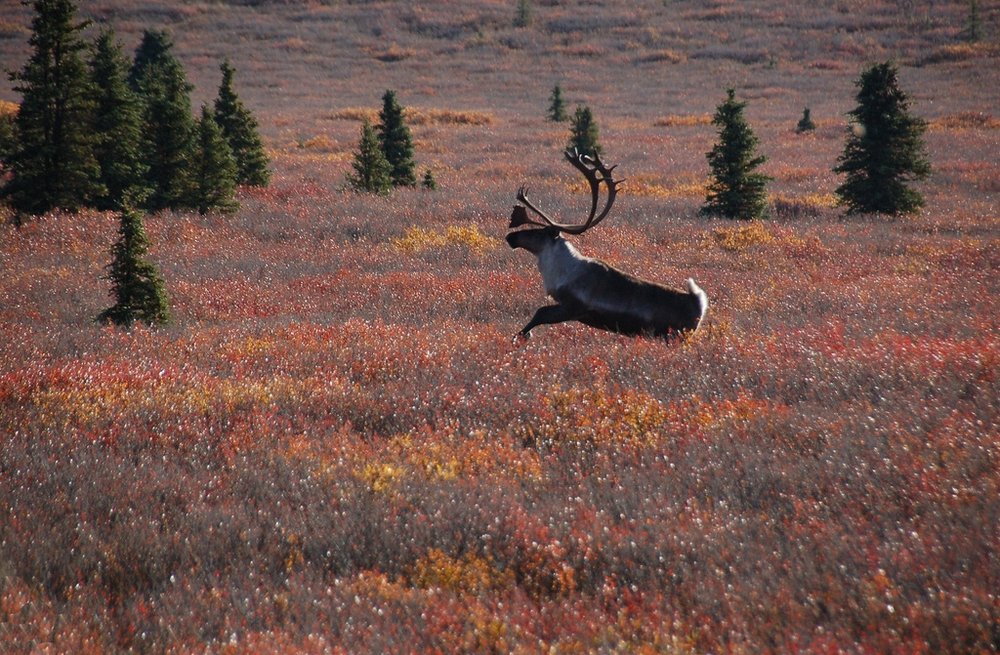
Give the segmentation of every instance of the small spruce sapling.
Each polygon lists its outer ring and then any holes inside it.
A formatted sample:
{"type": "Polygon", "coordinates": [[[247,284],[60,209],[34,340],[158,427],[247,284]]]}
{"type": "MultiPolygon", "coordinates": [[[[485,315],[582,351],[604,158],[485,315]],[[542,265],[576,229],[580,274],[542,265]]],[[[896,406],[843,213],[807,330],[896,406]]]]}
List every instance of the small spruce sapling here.
{"type": "Polygon", "coordinates": [[[548,110],[548,120],[555,122],[564,122],[569,118],[566,112],[565,103],[560,85],[556,84],[553,88],[549,99],[550,103],[548,110]]]}
{"type": "Polygon", "coordinates": [[[582,105],[577,107],[574,115],[571,120],[571,133],[569,142],[567,147],[570,152],[576,151],[586,156],[601,155],[602,148],[598,141],[599,132],[597,124],[589,107],[582,105]]]}
{"type": "Polygon", "coordinates": [[[438,185],[430,169],[427,169],[423,177],[422,184],[421,182],[423,188],[430,191],[437,190],[438,185]]]}
{"type": "Polygon", "coordinates": [[[383,107],[379,115],[378,135],[384,156],[390,165],[390,177],[393,186],[416,186],[415,165],[413,158],[413,147],[410,131],[404,120],[404,110],[398,102],[394,91],[388,89],[383,96],[383,107]]]}
{"type": "Polygon", "coordinates": [[[799,133],[815,130],[815,125],[810,116],[810,109],[806,107],[803,112],[803,116],[799,121],[796,128],[796,132],[799,133]]]}
{"type": "Polygon", "coordinates": [[[771,177],[754,171],[767,160],[765,156],[757,154],[758,139],[742,114],[747,102],[736,102],[733,89],[727,89],[727,100],[718,106],[712,122],[718,129],[719,140],[706,155],[711,171],[711,179],[709,183],[705,203],[701,209],[701,214],[722,216],[727,218],[748,220],[764,217],[767,212],[766,185],[771,177]]]}
{"type": "Polygon", "coordinates": [[[392,188],[391,167],[384,154],[376,130],[366,118],[363,122],[358,150],[354,155],[352,166],[355,174],[347,176],[347,183],[354,191],[387,195],[392,188]]]}
{"type": "Polygon", "coordinates": [[[532,17],[532,9],[530,0],[518,0],[514,22],[514,26],[520,28],[528,27],[531,23],[532,17]]]}
{"type": "Polygon", "coordinates": [[[96,320],[128,327],[139,321],[152,326],[166,324],[170,318],[168,299],[164,287],[164,282],[155,266],[147,259],[149,243],[145,233],[142,216],[126,198],[120,213],[118,240],[112,249],[113,259],[104,278],[112,282],[111,294],[114,299],[114,305],[99,314],[96,320]]]}

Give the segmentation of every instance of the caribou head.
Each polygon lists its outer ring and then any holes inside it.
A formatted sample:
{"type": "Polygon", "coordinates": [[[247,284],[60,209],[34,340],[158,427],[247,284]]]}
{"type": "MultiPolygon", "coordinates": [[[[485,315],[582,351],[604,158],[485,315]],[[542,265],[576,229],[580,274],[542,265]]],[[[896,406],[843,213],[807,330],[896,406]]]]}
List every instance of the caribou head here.
{"type": "Polygon", "coordinates": [[[568,161],[584,175],[590,186],[592,202],[588,218],[581,224],[565,224],[554,221],[528,199],[525,185],[519,189],[509,225],[511,229],[531,224],[536,227],[510,232],[505,239],[512,249],[522,248],[536,256],[546,292],[556,303],[541,307],[515,337],[527,337],[536,325],[578,321],[589,326],[624,334],[668,337],[697,329],[708,307],[708,295],[689,277],[683,291],[636,278],[605,263],[582,255],[562,234],[580,235],[602,221],[610,211],[622,180],[613,178],[614,166],[607,167],[597,155],[590,156],[568,151],[564,154],[568,161]],[[602,183],[608,192],[604,204],[598,214],[602,183]],[[538,220],[529,217],[529,210],[538,216],[538,220]]]}

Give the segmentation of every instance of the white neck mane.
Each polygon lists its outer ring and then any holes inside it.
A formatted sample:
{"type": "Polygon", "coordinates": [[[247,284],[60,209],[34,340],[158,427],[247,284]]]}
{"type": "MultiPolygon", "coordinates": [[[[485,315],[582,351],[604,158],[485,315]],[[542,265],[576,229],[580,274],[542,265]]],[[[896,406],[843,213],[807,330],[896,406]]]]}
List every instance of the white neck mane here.
{"type": "Polygon", "coordinates": [[[590,259],[582,255],[571,243],[564,239],[560,238],[544,249],[538,256],[538,264],[547,294],[553,294],[556,290],[565,286],[582,273],[584,263],[590,259]]]}

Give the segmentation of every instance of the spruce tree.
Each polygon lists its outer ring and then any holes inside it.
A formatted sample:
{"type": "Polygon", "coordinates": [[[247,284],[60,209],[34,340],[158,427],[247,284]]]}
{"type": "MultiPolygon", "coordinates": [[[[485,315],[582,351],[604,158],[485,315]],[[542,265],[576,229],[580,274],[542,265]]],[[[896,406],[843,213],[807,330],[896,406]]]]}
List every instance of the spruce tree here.
{"type": "Polygon", "coordinates": [[[424,189],[430,191],[437,190],[438,186],[436,180],[433,175],[431,170],[427,169],[424,174],[423,179],[421,184],[424,189]]]}
{"type": "Polygon", "coordinates": [[[94,92],[94,118],[95,156],[100,169],[98,180],[102,190],[92,198],[92,204],[100,209],[120,209],[127,193],[135,196],[144,195],[139,190],[145,186],[146,167],[142,150],[142,110],[140,101],[127,83],[129,62],[114,39],[114,33],[110,29],[101,33],[96,42],[90,64],[90,75],[94,92]]]}
{"type": "Polygon", "coordinates": [[[97,320],[128,327],[139,321],[151,325],[160,325],[169,321],[169,309],[163,281],[154,265],[147,260],[148,244],[141,214],[126,201],[120,215],[119,239],[112,249],[113,259],[104,278],[112,282],[111,294],[114,299],[114,305],[99,314],[97,320]]]}
{"type": "Polygon", "coordinates": [[[405,122],[403,114],[403,109],[396,100],[395,91],[387,90],[383,97],[383,107],[379,115],[378,135],[383,154],[391,167],[390,177],[393,186],[416,186],[415,165],[413,158],[413,148],[410,131],[405,122]]]}
{"type": "Polygon", "coordinates": [[[806,107],[803,112],[803,116],[799,121],[796,128],[796,132],[799,133],[815,130],[815,124],[812,120],[810,114],[810,109],[806,107]]]}
{"type": "Polygon", "coordinates": [[[16,126],[17,106],[11,103],[9,109],[4,103],[0,103],[0,176],[2,176],[3,172],[7,165],[7,160],[15,150],[17,142],[16,131],[16,126]]]}
{"type": "Polygon", "coordinates": [[[907,186],[909,182],[926,178],[931,173],[922,138],[926,125],[925,121],[910,115],[908,99],[898,85],[896,67],[888,62],[872,66],[863,73],[858,81],[857,107],[849,113],[851,123],[844,150],[833,172],[846,175],[846,179],[836,190],[839,202],[850,213],[883,213],[893,215],[913,212],[923,205],[923,196],[907,186]]]}
{"type": "Polygon", "coordinates": [[[571,122],[571,136],[567,147],[571,152],[575,150],[581,154],[591,156],[601,154],[602,148],[598,142],[598,127],[588,106],[582,105],[577,107],[571,122]]]}
{"type": "Polygon", "coordinates": [[[96,182],[98,167],[94,154],[92,132],[92,96],[87,69],[81,54],[86,47],[80,35],[88,23],[76,22],[74,4],[69,0],[35,0],[32,4],[35,11],[29,43],[33,51],[23,70],[9,75],[15,90],[22,94],[22,101],[16,119],[16,142],[5,160],[13,177],[2,190],[16,211],[39,215],[57,207],[75,212],[100,188],[96,182]]]}
{"type": "Polygon", "coordinates": [[[962,31],[961,35],[964,40],[971,43],[976,43],[980,41],[982,37],[982,22],[980,16],[979,8],[977,0],[970,0],[969,5],[969,12],[965,29],[962,31]]]}
{"type": "Polygon", "coordinates": [[[392,180],[391,175],[392,167],[384,155],[378,134],[367,119],[363,123],[358,152],[354,154],[354,160],[352,164],[354,175],[347,175],[348,185],[356,191],[384,195],[389,193],[392,187],[392,180]]]}
{"type": "Polygon", "coordinates": [[[235,211],[239,205],[235,198],[235,191],[237,183],[237,165],[231,149],[207,104],[202,106],[201,119],[197,122],[195,147],[193,155],[192,196],[187,204],[198,209],[200,214],[206,214],[209,210],[235,211]]]}
{"type": "Polygon", "coordinates": [[[736,102],[733,89],[727,89],[727,100],[718,106],[712,122],[718,129],[719,140],[706,155],[711,171],[711,180],[709,184],[705,203],[700,212],[709,215],[719,215],[727,218],[747,220],[764,217],[766,213],[766,185],[771,177],[753,171],[766,161],[766,157],[755,152],[759,142],[742,114],[747,102],[736,102]]]}
{"type": "Polygon", "coordinates": [[[190,91],[194,88],[188,83],[182,65],[171,55],[167,53],[144,68],[137,78],[144,109],[143,122],[145,163],[147,167],[147,185],[151,189],[146,205],[152,211],[183,208],[191,193],[190,171],[194,142],[195,123],[191,110],[190,91]]]}
{"type": "Polygon", "coordinates": [[[532,9],[530,0],[518,0],[516,13],[514,23],[515,27],[522,28],[529,26],[532,19],[532,9]]]}
{"type": "Polygon", "coordinates": [[[268,167],[269,160],[258,132],[258,124],[250,110],[246,108],[233,89],[233,78],[235,70],[226,59],[221,65],[222,80],[214,107],[215,118],[231,148],[237,164],[237,183],[255,186],[266,186],[270,178],[268,167]]]}
{"type": "Polygon", "coordinates": [[[171,51],[173,44],[168,32],[161,30],[145,30],[139,46],[137,47],[127,81],[134,91],[141,92],[144,80],[151,69],[156,66],[172,61],[176,61],[171,51]]]}
{"type": "Polygon", "coordinates": [[[560,86],[557,83],[553,88],[550,98],[550,105],[548,111],[548,119],[555,122],[565,122],[568,118],[565,107],[565,103],[560,86]]]}

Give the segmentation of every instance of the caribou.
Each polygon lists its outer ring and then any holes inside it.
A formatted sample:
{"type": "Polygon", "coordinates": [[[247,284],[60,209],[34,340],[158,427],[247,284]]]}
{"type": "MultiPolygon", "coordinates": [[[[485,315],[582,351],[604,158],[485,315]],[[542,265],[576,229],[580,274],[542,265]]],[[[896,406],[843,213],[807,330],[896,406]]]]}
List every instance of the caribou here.
{"type": "Polygon", "coordinates": [[[595,328],[632,336],[641,335],[670,338],[697,330],[708,308],[708,297],[692,278],[686,279],[684,291],[632,276],[596,259],[584,256],[563,235],[581,235],[601,222],[610,212],[622,179],[613,179],[613,171],[618,165],[607,167],[597,154],[589,156],[575,151],[565,151],[565,158],[583,174],[590,186],[592,201],[588,218],[582,224],[563,224],[551,219],[528,199],[526,186],[521,186],[516,196],[517,202],[511,215],[509,230],[528,225],[535,227],[510,232],[505,239],[512,249],[522,248],[535,255],[546,293],[557,303],[540,307],[529,322],[515,335],[514,339],[530,337],[531,330],[539,325],[576,321],[595,328]],[[602,182],[608,191],[602,211],[597,212],[602,182]],[[529,218],[528,209],[541,219],[529,218]]]}

